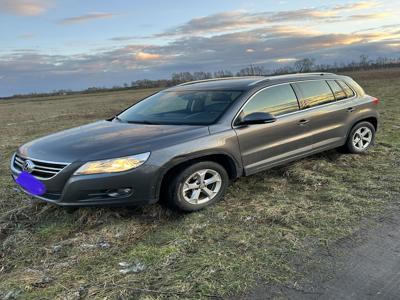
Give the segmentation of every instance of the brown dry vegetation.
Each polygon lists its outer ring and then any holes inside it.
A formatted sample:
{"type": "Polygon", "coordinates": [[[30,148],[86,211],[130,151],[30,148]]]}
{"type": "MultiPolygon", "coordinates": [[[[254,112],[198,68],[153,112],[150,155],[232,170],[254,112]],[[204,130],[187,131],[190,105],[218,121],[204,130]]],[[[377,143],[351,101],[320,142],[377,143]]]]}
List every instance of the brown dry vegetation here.
{"type": "Polygon", "coordinates": [[[313,261],[312,252],[321,247],[325,247],[350,234],[356,229],[361,219],[377,214],[384,209],[399,203],[400,185],[400,104],[398,100],[399,70],[351,74],[363,85],[368,93],[381,98],[380,110],[382,119],[376,145],[367,155],[345,155],[333,150],[249,177],[236,180],[230,187],[224,200],[212,207],[197,213],[180,215],[156,205],[135,209],[101,208],[82,208],[71,214],[60,208],[35,201],[16,190],[8,172],[9,158],[19,145],[32,139],[49,133],[111,116],[128,105],[154,91],[147,90],[0,101],[0,295],[24,299],[135,298],[147,299],[224,297],[243,292],[257,284],[268,283],[287,284],[304,276],[291,262],[295,256],[306,264],[313,261]],[[127,274],[120,273],[122,261],[139,268],[127,274]]]}

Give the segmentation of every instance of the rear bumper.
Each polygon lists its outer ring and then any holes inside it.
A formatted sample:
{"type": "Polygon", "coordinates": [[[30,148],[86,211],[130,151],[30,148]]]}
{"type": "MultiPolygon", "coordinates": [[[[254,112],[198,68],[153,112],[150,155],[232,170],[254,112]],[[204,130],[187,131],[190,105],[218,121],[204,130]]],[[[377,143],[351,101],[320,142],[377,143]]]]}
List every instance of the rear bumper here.
{"type": "MultiPolygon", "coordinates": [[[[57,205],[67,207],[108,205],[119,206],[143,205],[157,202],[156,191],[157,187],[156,183],[157,181],[158,167],[143,165],[136,169],[127,172],[108,174],[84,175],[72,175],[76,168],[72,171],[67,169],[62,171],[50,180],[43,180],[47,190],[45,194],[40,196],[32,195],[28,192],[18,185],[19,189],[25,193],[37,199],[57,205]],[[128,194],[121,196],[109,196],[110,193],[119,189],[132,189],[128,194]],[[64,180],[64,184],[60,183],[64,180]]],[[[15,181],[20,172],[11,166],[12,177],[15,181]]]]}

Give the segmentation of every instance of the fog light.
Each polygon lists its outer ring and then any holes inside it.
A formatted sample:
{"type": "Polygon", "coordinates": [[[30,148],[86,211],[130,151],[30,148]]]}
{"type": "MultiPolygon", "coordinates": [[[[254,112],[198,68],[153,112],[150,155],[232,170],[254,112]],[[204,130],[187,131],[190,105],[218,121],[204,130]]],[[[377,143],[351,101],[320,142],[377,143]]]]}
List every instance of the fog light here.
{"type": "Polygon", "coordinates": [[[120,188],[122,189],[110,190],[107,195],[110,197],[121,197],[126,196],[130,194],[132,190],[131,188],[120,188]]]}

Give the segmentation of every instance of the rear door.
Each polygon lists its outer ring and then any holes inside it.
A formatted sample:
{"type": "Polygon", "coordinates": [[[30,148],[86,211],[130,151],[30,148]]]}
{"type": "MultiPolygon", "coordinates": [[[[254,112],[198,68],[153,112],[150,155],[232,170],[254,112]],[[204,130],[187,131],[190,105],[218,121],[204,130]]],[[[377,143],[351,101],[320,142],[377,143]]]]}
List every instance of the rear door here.
{"type": "Polygon", "coordinates": [[[297,82],[295,86],[300,98],[299,101],[301,109],[306,113],[309,120],[309,126],[308,130],[312,137],[313,141],[313,150],[321,150],[331,148],[342,145],[345,141],[347,134],[349,117],[353,110],[349,102],[348,98],[355,94],[352,90],[348,91],[344,91],[337,81],[333,80],[312,80],[308,81],[297,82]]]}
{"type": "Polygon", "coordinates": [[[242,109],[237,119],[242,118],[247,115],[254,112],[267,112],[272,114],[278,119],[273,123],[242,126],[234,125],[234,129],[238,137],[240,148],[242,155],[242,159],[246,174],[250,174],[273,166],[301,155],[312,149],[312,138],[307,134],[308,120],[303,118],[303,114],[299,109],[298,100],[291,84],[281,84],[262,89],[253,96],[242,109]]]}

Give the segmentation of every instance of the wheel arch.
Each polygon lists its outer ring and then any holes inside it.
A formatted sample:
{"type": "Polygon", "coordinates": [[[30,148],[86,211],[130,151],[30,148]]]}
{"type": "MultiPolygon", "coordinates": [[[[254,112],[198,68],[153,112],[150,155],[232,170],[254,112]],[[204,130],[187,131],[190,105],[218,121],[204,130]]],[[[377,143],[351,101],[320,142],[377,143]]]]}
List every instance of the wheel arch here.
{"type": "Polygon", "coordinates": [[[358,123],[366,121],[370,123],[374,126],[375,131],[379,130],[378,129],[378,121],[377,117],[373,116],[369,117],[368,117],[361,120],[356,123],[355,126],[358,123]]]}
{"type": "Polygon", "coordinates": [[[207,161],[212,161],[217,163],[223,166],[227,172],[229,177],[231,180],[242,176],[243,172],[242,168],[234,157],[227,153],[223,152],[209,152],[207,153],[195,154],[190,156],[178,157],[169,162],[162,173],[158,181],[158,186],[156,192],[158,201],[162,200],[162,196],[165,192],[169,182],[174,176],[176,174],[184,168],[198,162],[207,161]]]}
{"type": "Polygon", "coordinates": [[[375,132],[378,130],[378,120],[377,116],[368,116],[359,119],[354,122],[350,127],[348,131],[347,136],[348,137],[352,129],[358,124],[365,121],[370,123],[374,126],[375,132]]]}

